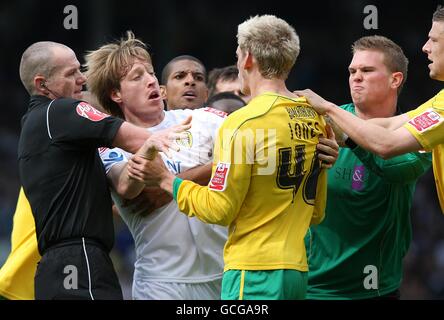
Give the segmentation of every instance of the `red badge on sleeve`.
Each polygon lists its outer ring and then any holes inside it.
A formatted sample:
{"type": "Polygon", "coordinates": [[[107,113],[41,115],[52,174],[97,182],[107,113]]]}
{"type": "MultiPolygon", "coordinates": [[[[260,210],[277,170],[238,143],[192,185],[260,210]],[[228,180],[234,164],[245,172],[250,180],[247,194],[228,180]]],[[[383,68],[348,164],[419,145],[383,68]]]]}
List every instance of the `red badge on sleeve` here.
{"type": "Polygon", "coordinates": [[[204,110],[204,111],[212,113],[218,115],[218,116],[223,118],[227,117],[228,113],[225,112],[220,110],[209,107],[205,107],[204,110]]]}
{"type": "Polygon", "coordinates": [[[444,120],[443,119],[437,112],[436,112],[430,109],[415,117],[411,119],[408,123],[414,127],[419,132],[429,129],[444,120]]]}
{"type": "Polygon", "coordinates": [[[109,116],[109,115],[102,112],[96,109],[89,104],[85,102],[81,102],[77,105],[76,110],[77,114],[92,121],[96,122],[101,120],[109,116]]]}
{"type": "Polygon", "coordinates": [[[106,147],[100,147],[98,148],[99,154],[102,154],[108,150],[108,148],[106,147]]]}
{"type": "Polygon", "coordinates": [[[230,163],[225,163],[219,162],[217,165],[214,175],[210,182],[209,187],[209,189],[216,191],[224,191],[226,187],[227,181],[230,165],[230,163]]]}

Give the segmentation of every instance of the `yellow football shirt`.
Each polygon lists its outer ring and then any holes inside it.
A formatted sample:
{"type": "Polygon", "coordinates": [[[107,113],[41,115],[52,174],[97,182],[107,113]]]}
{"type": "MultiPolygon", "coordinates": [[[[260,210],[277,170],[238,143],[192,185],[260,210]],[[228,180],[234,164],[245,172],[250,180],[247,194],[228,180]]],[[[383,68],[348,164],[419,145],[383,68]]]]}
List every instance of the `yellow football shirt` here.
{"type": "Polygon", "coordinates": [[[414,110],[407,113],[410,119],[404,126],[418,141],[425,150],[428,151],[432,150],[433,156],[433,169],[437,191],[442,212],[444,213],[444,90],[441,90],[437,95],[414,110]]]}
{"type": "Polygon", "coordinates": [[[24,193],[22,188],[20,192],[14,217],[13,224],[13,229],[11,239],[11,251],[6,261],[0,270],[0,295],[8,299],[15,300],[34,300],[34,278],[38,262],[41,258],[38,252],[36,235],[35,230],[35,224],[30,205],[24,193]]]}
{"type": "Polygon", "coordinates": [[[249,104],[230,115],[220,127],[215,145],[212,177],[208,186],[202,187],[190,181],[182,181],[177,193],[177,200],[180,210],[190,216],[195,216],[204,222],[229,226],[229,235],[224,250],[225,270],[254,270],[292,269],[302,271],[308,270],[304,238],[310,223],[318,223],[323,219],[326,199],[326,172],[321,167],[315,150],[320,135],[326,135],[324,119],[316,113],[304,98],[292,99],[272,93],[265,93],[251,100],[249,104]]]}

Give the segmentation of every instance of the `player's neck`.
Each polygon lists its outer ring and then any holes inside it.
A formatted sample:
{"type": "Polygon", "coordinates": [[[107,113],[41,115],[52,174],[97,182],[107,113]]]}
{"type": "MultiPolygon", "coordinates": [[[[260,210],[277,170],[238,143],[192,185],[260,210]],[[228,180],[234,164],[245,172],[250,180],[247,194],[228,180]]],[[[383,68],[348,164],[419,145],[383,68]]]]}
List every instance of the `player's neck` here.
{"type": "Polygon", "coordinates": [[[127,109],[124,113],[126,121],[127,121],[133,124],[141,127],[148,128],[155,126],[159,124],[164,120],[165,114],[163,110],[161,110],[158,112],[136,112],[128,110],[127,109]]]}
{"type": "Polygon", "coordinates": [[[266,92],[272,92],[280,95],[292,97],[294,95],[286,88],[285,81],[280,79],[271,79],[259,78],[251,81],[250,92],[251,90],[251,97],[253,98],[257,96],[266,92]]]}

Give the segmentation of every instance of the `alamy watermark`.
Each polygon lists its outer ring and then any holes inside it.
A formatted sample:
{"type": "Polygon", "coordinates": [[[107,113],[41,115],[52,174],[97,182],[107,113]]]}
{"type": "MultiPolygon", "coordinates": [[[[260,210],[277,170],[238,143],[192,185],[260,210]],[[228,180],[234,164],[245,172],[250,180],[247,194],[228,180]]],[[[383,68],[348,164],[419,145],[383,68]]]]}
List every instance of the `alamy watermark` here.
{"type": "Polygon", "coordinates": [[[68,5],[64,7],[63,13],[68,15],[64,18],[63,24],[64,28],[68,30],[74,29],[78,29],[78,10],[76,6],[74,5],[68,5]]]}
{"type": "Polygon", "coordinates": [[[235,164],[254,164],[258,165],[257,175],[272,175],[276,170],[276,166],[277,162],[276,158],[277,154],[276,149],[276,129],[258,129],[254,130],[250,129],[246,129],[241,131],[225,129],[222,133],[223,146],[215,146],[215,148],[220,148],[215,152],[218,152],[220,161],[235,164]]]}
{"type": "Polygon", "coordinates": [[[63,285],[66,290],[69,290],[78,289],[78,271],[76,266],[72,265],[68,265],[64,267],[63,273],[68,275],[64,278],[63,285]]]}
{"type": "Polygon", "coordinates": [[[372,265],[366,265],[364,268],[363,273],[367,275],[364,279],[363,284],[364,288],[368,290],[377,290],[379,287],[378,278],[379,280],[378,274],[378,270],[376,266],[372,265]]]}
{"type": "Polygon", "coordinates": [[[366,30],[376,29],[374,30],[378,29],[378,10],[376,6],[374,5],[366,5],[364,8],[363,13],[368,15],[364,18],[363,25],[366,30]]]}

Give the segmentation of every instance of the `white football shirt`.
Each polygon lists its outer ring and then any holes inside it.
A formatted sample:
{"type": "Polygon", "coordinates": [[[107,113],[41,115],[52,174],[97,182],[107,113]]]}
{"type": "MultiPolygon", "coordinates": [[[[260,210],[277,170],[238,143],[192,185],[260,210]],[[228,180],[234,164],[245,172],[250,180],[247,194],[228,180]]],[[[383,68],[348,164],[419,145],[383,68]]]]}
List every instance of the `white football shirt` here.
{"type": "MultiPolygon", "coordinates": [[[[135,265],[134,280],[142,281],[158,281],[188,283],[198,283],[221,279],[223,271],[223,248],[227,238],[227,229],[221,226],[206,224],[195,218],[189,218],[185,215],[180,213],[177,204],[174,200],[144,217],[134,211],[134,206],[122,207],[122,199],[111,189],[112,197],[123,219],[127,225],[135,240],[136,260],[135,265]]],[[[161,154],[168,169],[174,174],[178,174],[189,169],[212,161],[212,154],[216,134],[225,117],[224,113],[210,108],[165,111],[165,119],[159,124],[148,129],[151,133],[168,128],[185,120],[187,116],[192,115],[192,126],[188,133],[188,139],[183,139],[179,142],[180,152],[171,151],[173,157],[169,160],[165,155],[161,154]]],[[[114,164],[127,160],[132,155],[118,148],[101,150],[100,154],[107,174],[114,164]]]]}

